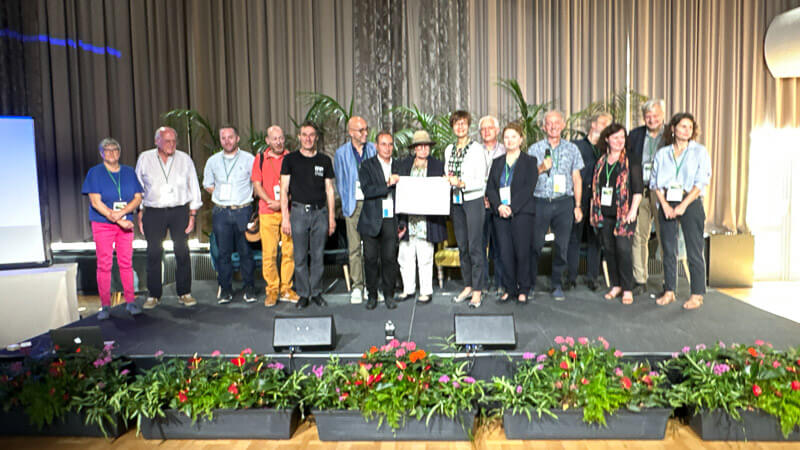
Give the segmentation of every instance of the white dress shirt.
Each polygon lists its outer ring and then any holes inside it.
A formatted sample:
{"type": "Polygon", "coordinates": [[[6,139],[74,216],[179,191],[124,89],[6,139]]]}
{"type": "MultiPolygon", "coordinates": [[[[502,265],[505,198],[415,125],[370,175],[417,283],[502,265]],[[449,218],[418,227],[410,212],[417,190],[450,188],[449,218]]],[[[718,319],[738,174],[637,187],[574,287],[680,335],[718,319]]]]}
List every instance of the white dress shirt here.
{"type": "Polygon", "coordinates": [[[180,206],[189,203],[190,210],[197,210],[202,206],[201,193],[198,179],[194,164],[190,156],[184,152],[176,150],[174,154],[168,158],[166,164],[160,159],[157,149],[151,149],[141,153],[137,161],[135,172],[144,190],[143,207],[164,208],[180,206]]]}

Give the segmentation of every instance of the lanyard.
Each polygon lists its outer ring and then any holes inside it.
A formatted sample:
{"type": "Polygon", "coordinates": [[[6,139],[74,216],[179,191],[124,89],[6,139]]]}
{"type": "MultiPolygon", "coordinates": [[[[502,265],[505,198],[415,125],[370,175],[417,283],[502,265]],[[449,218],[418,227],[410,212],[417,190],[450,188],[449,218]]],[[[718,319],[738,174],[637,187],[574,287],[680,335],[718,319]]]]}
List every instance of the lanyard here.
{"type": "Polygon", "coordinates": [[[229,177],[237,163],[239,158],[240,154],[237,153],[237,155],[234,159],[230,169],[227,168],[227,164],[226,159],[223,155],[223,163],[224,169],[226,176],[226,184],[229,180],[229,177]]]}
{"type": "Polygon", "coordinates": [[[646,136],[650,138],[650,142],[648,146],[648,156],[647,161],[652,161],[653,153],[658,141],[658,136],[655,138],[650,137],[649,134],[646,136]]]}
{"type": "Polygon", "coordinates": [[[551,157],[553,160],[553,164],[554,174],[557,174],[558,170],[558,160],[556,150],[558,146],[555,148],[551,148],[551,157]]]}
{"type": "Polygon", "coordinates": [[[509,185],[509,179],[513,176],[514,170],[515,164],[516,166],[516,160],[513,165],[509,166],[507,162],[505,165],[504,176],[504,187],[509,185]]]}
{"type": "Polygon", "coordinates": [[[606,187],[609,187],[610,181],[610,176],[618,162],[618,161],[609,167],[608,161],[607,159],[605,164],[606,182],[606,187]]]}
{"type": "Polygon", "coordinates": [[[118,197],[120,201],[122,201],[121,192],[121,168],[118,174],[119,181],[114,179],[114,178],[111,171],[106,167],[106,170],[108,174],[116,188],[118,193],[118,197]]]}
{"type": "Polygon", "coordinates": [[[676,180],[677,180],[680,170],[686,158],[686,153],[688,149],[688,145],[687,147],[684,151],[684,155],[683,153],[680,164],[678,164],[677,159],[675,156],[674,149],[673,150],[672,155],[673,161],[676,166],[675,176],[676,180]]]}
{"type": "Polygon", "coordinates": [[[164,174],[166,184],[169,184],[168,178],[174,166],[174,159],[172,164],[170,164],[169,171],[165,171],[165,167],[161,160],[160,156],[157,155],[158,162],[161,169],[163,176],[164,174]]]}

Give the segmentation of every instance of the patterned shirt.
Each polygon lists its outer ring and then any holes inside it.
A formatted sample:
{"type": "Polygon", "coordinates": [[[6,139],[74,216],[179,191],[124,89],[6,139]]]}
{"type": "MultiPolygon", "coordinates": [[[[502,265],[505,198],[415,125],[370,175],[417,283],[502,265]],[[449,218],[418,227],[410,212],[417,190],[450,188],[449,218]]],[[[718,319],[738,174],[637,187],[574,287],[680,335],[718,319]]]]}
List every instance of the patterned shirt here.
{"type": "Polygon", "coordinates": [[[473,144],[471,140],[465,147],[458,149],[455,144],[451,146],[451,157],[449,158],[447,170],[448,174],[451,174],[458,178],[461,178],[461,169],[463,162],[465,156],[468,148],[473,144]]]}
{"type": "Polygon", "coordinates": [[[534,197],[551,199],[563,196],[574,196],[572,174],[576,170],[581,170],[584,166],[583,159],[579,150],[574,144],[566,140],[561,139],[555,148],[551,148],[546,138],[531,145],[528,149],[528,154],[532,156],[536,157],[537,161],[544,161],[546,149],[550,148],[553,165],[549,172],[540,173],[534,192],[534,197]],[[565,176],[565,193],[554,194],[553,181],[556,174],[560,174],[565,176]]]}
{"type": "MultiPolygon", "coordinates": [[[[427,229],[426,219],[425,216],[419,215],[409,215],[408,220],[408,224],[409,236],[421,239],[426,239],[427,229]]],[[[427,167],[411,167],[410,176],[415,177],[426,177],[427,171],[427,167]]]]}

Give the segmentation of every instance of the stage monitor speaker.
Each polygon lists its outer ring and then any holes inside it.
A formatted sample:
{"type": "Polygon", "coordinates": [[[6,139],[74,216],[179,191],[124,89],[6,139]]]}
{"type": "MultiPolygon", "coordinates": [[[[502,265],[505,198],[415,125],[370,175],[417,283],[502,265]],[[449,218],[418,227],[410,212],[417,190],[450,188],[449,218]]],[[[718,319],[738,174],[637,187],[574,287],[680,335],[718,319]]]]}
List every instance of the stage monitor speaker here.
{"type": "Polygon", "coordinates": [[[479,345],[485,348],[506,349],[515,349],[517,341],[514,318],[512,314],[454,314],[455,341],[456,345],[479,345]]]}
{"type": "Polygon", "coordinates": [[[273,324],[273,347],[277,352],[291,347],[304,350],[334,350],[336,336],[333,315],[327,316],[289,317],[275,317],[273,324]]]}

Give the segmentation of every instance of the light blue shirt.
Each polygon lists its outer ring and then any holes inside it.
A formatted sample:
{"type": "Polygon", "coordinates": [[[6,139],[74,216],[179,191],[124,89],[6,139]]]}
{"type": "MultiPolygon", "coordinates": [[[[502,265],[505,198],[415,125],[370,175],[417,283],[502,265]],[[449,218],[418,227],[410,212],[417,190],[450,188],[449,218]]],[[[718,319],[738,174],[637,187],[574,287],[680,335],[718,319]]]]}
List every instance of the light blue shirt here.
{"type": "Polygon", "coordinates": [[[208,159],[204,168],[203,183],[204,188],[215,187],[212,196],[212,201],[215,205],[226,206],[236,206],[248,204],[253,201],[253,186],[250,178],[255,157],[249,152],[239,149],[232,158],[225,157],[223,151],[217,152],[208,159]],[[226,183],[231,183],[231,194],[229,200],[221,200],[220,195],[222,190],[221,186],[226,183]]]}
{"type": "MultiPolygon", "coordinates": [[[[549,175],[545,172],[539,174],[537,183],[534,190],[534,197],[541,198],[557,198],[563,196],[574,196],[572,174],[576,170],[580,171],[584,166],[583,158],[577,146],[568,140],[561,139],[559,143],[555,148],[551,148],[551,156],[553,164],[549,175]],[[553,188],[554,177],[557,173],[565,175],[565,193],[556,195],[553,188]]],[[[551,147],[546,138],[531,145],[528,149],[528,154],[535,157],[540,165],[545,157],[546,149],[551,147]]]]}
{"type": "MultiPolygon", "coordinates": [[[[334,167],[336,186],[342,202],[342,211],[344,216],[351,217],[355,211],[356,205],[355,195],[356,193],[356,181],[358,181],[358,175],[359,165],[353,153],[353,146],[352,141],[348,141],[336,150],[334,160],[334,167]]],[[[376,156],[377,152],[374,144],[368,141],[362,149],[363,155],[362,161],[372,157],[376,156]]]]}
{"type": "Polygon", "coordinates": [[[681,156],[675,162],[672,146],[665,146],[658,150],[654,159],[649,185],[651,189],[666,189],[675,183],[680,184],[685,192],[690,192],[696,185],[701,191],[701,197],[704,193],[703,189],[709,184],[711,175],[711,167],[709,154],[704,146],[694,141],[690,141],[688,146],[681,156]],[[680,170],[676,170],[680,164],[680,170]]]}

